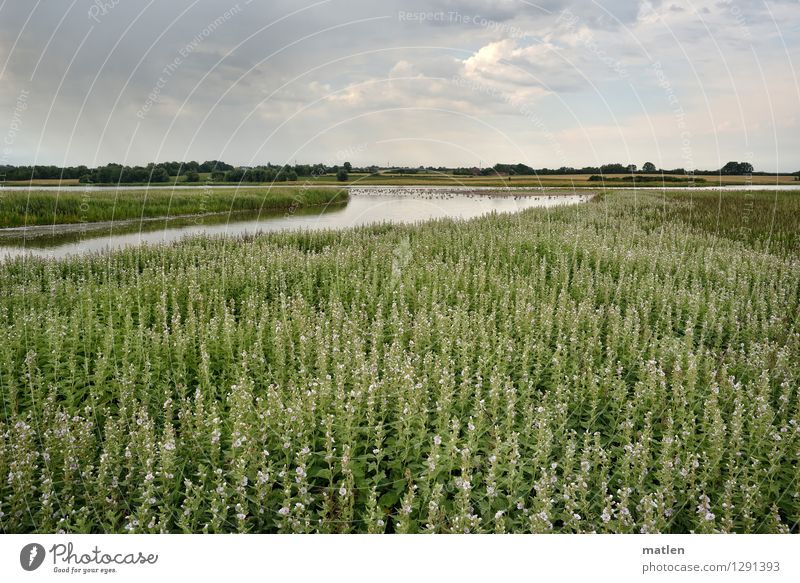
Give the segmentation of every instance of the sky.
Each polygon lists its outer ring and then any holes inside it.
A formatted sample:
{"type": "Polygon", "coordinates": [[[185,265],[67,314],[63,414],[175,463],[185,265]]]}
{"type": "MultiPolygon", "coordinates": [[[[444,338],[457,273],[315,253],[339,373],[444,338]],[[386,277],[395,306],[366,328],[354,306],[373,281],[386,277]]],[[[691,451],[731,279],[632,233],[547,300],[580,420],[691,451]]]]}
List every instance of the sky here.
{"type": "Polygon", "coordinates": [[[651,162],[662,168],[717,169],[730,160],[751,162],[759,171],[800,171],[800,84],[795,66],[800,64],[800,0],[583,1],[567,0],[168,0],[0,0],[0,164],[102,165],[113,161],[134,165],[154,161],[219,159],[238,165],[313,163],[395,166],[475,166],[521,162],[537,168],[651,162]]]}

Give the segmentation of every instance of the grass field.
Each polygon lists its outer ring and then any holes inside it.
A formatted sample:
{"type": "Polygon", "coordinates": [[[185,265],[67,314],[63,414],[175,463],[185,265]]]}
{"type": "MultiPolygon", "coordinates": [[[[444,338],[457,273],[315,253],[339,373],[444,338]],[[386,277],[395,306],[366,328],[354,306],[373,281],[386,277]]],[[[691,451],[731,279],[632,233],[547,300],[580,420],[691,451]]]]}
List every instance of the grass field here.
{"type": "Polygon", "coordinates": [[[613,192],[582,205],[476,219],[331,232],[270,234],[242,240],[199,238],[176,245],[61,261],[15,260],[0,266],[0,476],[0,530],[4,532],[797,532],[800,518],[800,251],[798,247],[800,200],[794,193],[654,193],[613,192]]]}
{"type": "Polygon", "coordinates": [[[86,223],[160,217],[173,217],[182,215],[278,209],[312,206],[337,203],[347,200],[347,190],[322,188],[298,188],[273,189],[231,189],[95,191],[21,191],[0,192],[0,228],[39,225],[86,223]]]}

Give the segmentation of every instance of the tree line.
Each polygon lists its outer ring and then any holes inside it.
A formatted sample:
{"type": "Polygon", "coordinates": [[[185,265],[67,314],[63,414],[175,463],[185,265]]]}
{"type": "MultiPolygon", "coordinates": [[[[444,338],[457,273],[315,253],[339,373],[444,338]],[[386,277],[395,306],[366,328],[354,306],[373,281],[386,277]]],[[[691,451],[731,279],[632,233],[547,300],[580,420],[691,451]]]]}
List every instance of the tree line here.
{"type": "MultiPolygon", "coordinates": [[[[636,164],[630,164],[612,163],[599,166],[589,166],[580,168],[568,167],[563,166],[555,169],[545,168],[535,169],[524,164],[496,164],[491,168],[484,169],[480,172],[485,175],[493,174],[516,175],[550,175],[573,174],[669,174],[722,175],[741,175],[752,174],[769,175],[774,173],[754,172],[754,166],[747,162],[740,162],[730,161],[718,170],[696,170],[688,171],[684,168],[662,169],[658,168],[651,162],[645,162],[640,169],[636,164]]],[[[457,169],[463,171],[467,169],[457,169]]]]}
{"type": "Polygon", "coordinates": [[[67,167],[47,166],[20,166],[0,165],[0,181],[24,181],[42,179],[57,179],[66,180],[77,179],[82,183],[161,183],[173,181],[182,175],[187,182],[199,182],[202,174],[210,175],[211,180],[218,182],[271,182],[296,181],[300,177],[316,177],[332,173],[341,181],[347,180],[350,172],[378,172],[378,167],[354,168],[348,161],[340,165],[329,166],[324,164],[275,165],[270,163],[258,166],[235,166],[216,160],[199,163],[195,161],[185,162],[175,161],[149,164],[145,166],[131,166],[113,163],[91,169],[84,165],[67,167]]]}
{"type": "MultiPolygon", "coordinates": [[[[183,176],[187,182],[199,182],[203,173],[216,182],[275,182],[296,181],[300,178],[314,178],[327,174],[334,174],[339,181],[347,181],[351,172],[376,174],[383,170],[393,174],[410,175],[424,173],[438,173],[462,176],[513,176],[586,174],[595,175],[623,174],[722,175],[776,175],[772,173],[755,172],[751,163],[732,161],[717,170],[700,170],[688,171],[683,168],[664,169],[658,168],[651,162],[645,162],[640,169],[636,164],[611,163],[598,166],[546,168],[535,168],[521,163],[513,164],[499,163],[487,168],[428,166],[392,168],[381,168],[374,166],[355,168],[348,162],[338,165],[312,164],[241,166],[234,166],[218,160],[201,162],[194,161],[185,162],[175,161],[149,164],[145,166],[131,166],[113,163],[91,169],[85,165],[64,167],[48,165],[24,166],[0,165],[0,181],[22,181],[42,179],[78,180],[82,183],[166,183],[183,176]]],[[[793,174],[800,179],[800,171],[793,174]]]]}
{"type": "Polygon", "coordinates": [[[195,161],[185,162],[174,161],[159,163],[152,163],[145,166],[129,166],[116,163],[112,163],[94,168],[90,168],[84,165],[63,167],[48,165],[22,166],[0,165],[0,180],[13,181],[21,181],[45,179],[59,179],[66,180],[77,179],[82,182],[112,183],[119,182],[167,182],[170,178],[195,173],[204,173],[216,171],[229,171],[235,169],[232,165],[215,160],[199,163],[195,161]]]}

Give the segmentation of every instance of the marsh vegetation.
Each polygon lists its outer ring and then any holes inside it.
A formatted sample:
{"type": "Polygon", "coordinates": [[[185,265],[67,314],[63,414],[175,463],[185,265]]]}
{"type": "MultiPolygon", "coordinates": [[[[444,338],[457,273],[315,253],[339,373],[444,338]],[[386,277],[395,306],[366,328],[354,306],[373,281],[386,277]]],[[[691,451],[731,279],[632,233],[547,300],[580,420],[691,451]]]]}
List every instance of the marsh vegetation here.
{"type": "Polygon", "coordinates": [[[416,225],[383,225],[340,231],[274,233],[232,240],[202,236],[177,244],[57,261],[19,259],[0,265],[0,390],[4,407],[0,427],[0,531],[18,532],[797,532],[800,515],[800,398],[800,263],[798,258],[799,200],[793,193],[699,194],[616,192],[583,205],[416,225]]]}

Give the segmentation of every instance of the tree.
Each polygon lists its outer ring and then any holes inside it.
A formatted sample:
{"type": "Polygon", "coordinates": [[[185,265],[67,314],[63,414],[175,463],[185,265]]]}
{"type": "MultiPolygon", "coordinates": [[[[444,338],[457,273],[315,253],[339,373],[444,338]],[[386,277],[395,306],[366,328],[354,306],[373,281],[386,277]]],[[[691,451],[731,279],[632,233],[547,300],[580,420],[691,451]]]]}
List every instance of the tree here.
{"type": "Polygon", "coordinates": [[[345,182],[348,181],[349,175],[348,177],[348,172],[346,168],[343,167],[338,169],[336,175],[337,181],[341,182],[345,182]]]}
{"type": "Polygon", "coordinates": [[[199,172],[228,171],[233,169],[233,166],[217,160],[211,160],[209,161],[205,161],[199,165],[198,170],[199,172]]]}
{"type": "Polygon", "coordinates": [[[753,172],[753,168],[752,164],[745,162],[740,162],[730,161],[723,166],[720,170],[720,174],[727,175],[738,175],[749,174],[753,172]]]}
{"type": "Polygon", "coordinates": [[[150,177],[150,182],[167,182],[169,179],[169,175],[167,171],[161,167],[154,168],[150,177]]]}
{"type": "Polygon", "coordinates": [[[181,174],[186,174],[189,172],[199,172],[200,164],[195,161],[186,162],[181,164],[180,171],[181,174]]]}
{"type": "Polygon", "coordinates": [[[225,174],[227,174],[223,171],[217,170],[211,172],[211,179],[215,182],[221,182],[225,180],[225,174]]]}
{"type": "Polygon", "coordinates": [[[225,178],[227,182],[243,182],[247,173],[247,169],[239,168],[235,168],[231,170],[226,173],[225,178]]]}
{"type": "Polygon", "coordinates": [[[310,176],[312,172],[310,165],[304,164],[294,165],[294,172],[299,176],[310,176]]]}
{"type": "Polygon", "coordinates": [[[352,166],[350,162],[346,161],[343,165],[345,170],[349,173],[350,172],[352,171],[352,166]]]}
{"type": "Polygon", "coordinates": [[[630,173],[635,173],[637,170],[637,166],[634,164],[629,164],[627,167],[627,171],[630,173]]]}
{"type": "Polygon", "coordinates": [[[198,172],[194,171],[187,171],[185,174],[186,178],[186,182],[199,182],[200,180],[200,176],[198,172]]]}
{"type": "Polygon", "coordinates": [[[602,174],[624,174],[629,172],[629,168],[618,163],[613,163],[611,164],[606,164],[601,166],[600,170],[602,174]]]}
{"type": "Polygon", "coordinates": [[[645,162],[642,168],[642,171],[647,173],[656,171],[656,166],[651,162],[645,162]]]}

